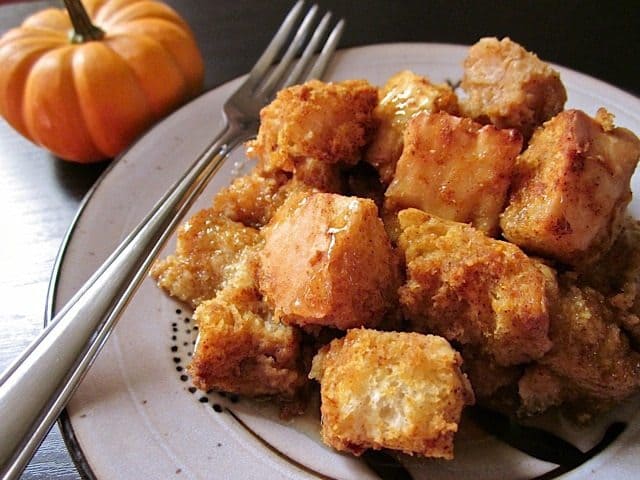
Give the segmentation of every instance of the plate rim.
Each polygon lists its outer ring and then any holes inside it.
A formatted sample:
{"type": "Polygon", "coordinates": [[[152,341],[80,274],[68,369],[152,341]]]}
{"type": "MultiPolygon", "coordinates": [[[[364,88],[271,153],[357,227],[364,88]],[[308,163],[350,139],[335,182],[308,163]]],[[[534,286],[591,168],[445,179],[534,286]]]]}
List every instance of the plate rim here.
{"type": "MultiPolygon", "coordinates": [[[[133,147],[154,133],[157,126],[211,92],[238,81],[247,76],[244,74],[210,87],[162,119],[142,134],[126,149],[111,160],[109,164],[82,198],[72,219],[63,236],[55,258],[48,284],[45,299],[44,326],[51,322],[54,317],[57,305],[56,298],[61,279],[63,267],[70,242],[88,205],[96,192],[118,163],[125,157],[133,147]]],[[[72,422],[66,406],[57,420],[66,448],[81,478],[88,480],[99,480],[92,468],[75,434],[72,422]]],[[[337,49],[337,52],[345,53],[384,48],[425,48],[429,47],[459,51],[467,49],[472,45],[437,42],[398,42],[375,43],[337,49]]],[[[586,73],[559,64],[544,61],[554,68],[561,70],[561,74],[568,73],[596,86],[604,87],[611,92],[615,93],[617,100],[622,101],[629,99],[640,103],[640,98],[633,93],[586,73]]],[[[562,477],[572,474],[587,464],[583,464],[575,469],[566,472],[562,477]]],[[[327,72],[331,74],[331,63],[327,72]]]]}

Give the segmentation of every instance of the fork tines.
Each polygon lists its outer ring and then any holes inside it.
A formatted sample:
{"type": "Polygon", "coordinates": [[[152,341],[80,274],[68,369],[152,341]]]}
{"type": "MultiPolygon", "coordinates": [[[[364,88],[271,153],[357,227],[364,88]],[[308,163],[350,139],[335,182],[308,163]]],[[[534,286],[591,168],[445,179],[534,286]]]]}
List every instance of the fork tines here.
{"type": "Polygon", "coordinates": [[[321,78],[338,44],[344,28],[344,20],[340,19],[329,33],[332,14],[328,12],[322,17],[315,27],[319,9],[317,5],[312,5],[300,23],[299,21],[304,7],[304,2],[299,0],[290,11],[279,29],[262,55],[249,74],[248,84],[259,96],[270,97],[274,95],[277,90],[300,82],[304,79],[321,78]],[[280,59],[265,80],[261,82],[265,73],[275,62],[282,50],[284,50],[280,59]],[[325,44],[316,57],[316,51],[324,40],[325,44]],[[293,38],[287,45],[287,41],[293,34],[293,38]],[[298,23],[299,25],[296,31],[292,33],[298,23]]]}

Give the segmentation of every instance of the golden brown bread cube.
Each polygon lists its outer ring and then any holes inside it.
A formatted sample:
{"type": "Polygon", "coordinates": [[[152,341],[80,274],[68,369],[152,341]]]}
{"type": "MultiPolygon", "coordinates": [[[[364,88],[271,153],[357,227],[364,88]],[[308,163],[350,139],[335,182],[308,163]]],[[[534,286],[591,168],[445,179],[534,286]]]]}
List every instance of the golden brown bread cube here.
{"type": "Polygon", "coordinates": [[[504,206],[515,160],[522,147],[522,136],[515,130],[500,130],[491,125],[483,126],[469,119],[457,117],[442,112],[433,114],[421,113],[411,119],[405,131],[405,146],[396,168],[394,179],[385,194],[385,212],[395,212],[404,208],[415,207],[443,218],[460,222],[470,222],[477,228],[490,235],[496,234],[500,215],[504,206]]]}
{"type": "Polygon", "coordinates": [[[458,103],[456,95],[448,84],[433,84],[426,78],[406,70],[391,76],[379,92],[379,102],[373,112],[373,116],[378,123],[378,127],[370,144],[365,153],[364,159],[378,170],[381,181],[387,186],[393,178],[397,161],[400,157],[403,147],[403,133],[408,122],[413,116],[422,111],[431,112],[444,111],[454,114],[458,114],[458,103]]]}
{"type": "Polygon", "coordinates": [[[259,285],[267,301],[274,309],[277,317],[290,324],[332,326],[340,329],[378,325],[386,313],[395,303],[398,280],[397,260],[383,226],[377,215],[377,208],[371,200],[325,193],[316,193],[305,197],[291,197],[281,208],[264,231],[265,243],[261,256],[259,285]]]}
{"type": "Polygon", "coordinates": [[[321,431],[324,442],[336,449],[359,455],[369,448],[376,449],[388,448],[412,454],[449,459],[453,459],[453,443],[463,407],[474,402],[473,390],[460,368],[463,359],[442,337],[414,333],[386,332],[363,329],[352,329],[344,337],[333,341],[322,349],[314,359],[310,375],[321,383],[321,431]]]}
{"type": "Polygon", "coordinates": [[[595,120],[579,110],[568,110],[559,114],[537,131],[525,152],[518,158],[515,177],[508,205],[503,214],[500,222],[505,238],[530,252],[555,259],[572,266],[590,263],[606,252],[615,240],[621,228],[625,210],[631,198],[630,180],[640,156],[640,140],[631,132],[623,128],[611,128],[611,119],[602,108],[595,120]]]}
{"type": "Polygon", "coordinates": [[[333,165],[327,164],[310,158],[299,162],[293,175],[280,171],[266,172],[257,167],[247,175],[236,178],[229,186],[223,189],[215,195],[212,206],[213,211],[250,227],[259,228],[267,225],[277,210],[291,194],[321,192],[341,193],[343,185],[340,170],[333,165]]]}
{"type": "Polygon", "coordinates": [[[316,80],[312,80],[302,85],[297,85],[281,90],[274,101],[262,109],[260,116],[260,127],[256,140],[248,143],[247,153],[260,159],[261,166],[265,171],[280,170],[292,172],[296,169],[296,163],[307,158],[311,158],[328,163],[342,162],[352,165],[358,161],[361,149],[367,142],[372,132],[374,125],[372,113],[377,101],[377,89],[364,80],[350,80],[333,83],[326,83],[316,80]]]}
{"type": "Polygon", "coordinates": [[[215,298],[201,303],[195,311],[193,317],[199,328],[198,336],[189,370],[195,386],[203,390],[216,389],[251,396],[274,395],[284,398],[292,398],[306,381],[300,346],[301,338],[299,330],[272,319],[271,313],[261,297],[256,282],[258,263],[257,248],[246,250],[241,259],[232,265],[226,282],[215,298]]]}
{"type": "Polygon", "coordinates": [[[480,349],[466,345],[459,350],[464,362],[463,365],[463,370],[468,377],[476,397],[479,401],[483,401],[492,397],[507,387],[513,387],[517,386],[518,381],[522,374],[522,365],[517,365],[505,366],[497,364],[493,357],[485,353],[480,349]]]}
{"type": "Polygon", "coordinates": [[[158,285],[170,295],[195,307],[203,301],[214,297],[223,284],[227,275],[228,267],[236,262],[247,247],[251,247],[262,241],[258,230],[243,225],[218,214],[212,209],[204,209],[191,217],[178,229],[176,249],[175,253],[164,259],[157,260],[152,267],[151,274],[156,280],[158,285]]]}
{"type": "Polygon", "coordinates": [[[532,415],[539,414],[550,408],[563,404],[565,400],[570,400],[572,394],[567,391],[564,385],[566,381],[554,373],[547,367],[536,363],[527,366],[523,375],[518,382],[518,391],[521,403],[519,411],[520,415],[532,415]]]}
{"type": "Polygon", "coordinates": [[[491,357],[500,365],[507,366],[540,358],[551,346],[548,334],[549,317],[547,292],[553,290],[555,283],[554,274],[537,262],[529,258],[515,245],[489,238],[471,226],[438,218],[416,209],[406,209],[398,214],[401,231],[399,246],[406,258],[407,281],[399,290],[400,302],[414,330],[441,335],[447,339],[474,346],[491,357]]]}
{"type": "Polygon", "coordinates": [[[483,38],[470,48],[468,55],[464,62],[464,70],[461,86],[467,96],[460,101],[464,115],[485,123],[489,122],[500,128],[517,128],[528,140],[536,127],[562,110],[567,98],[566,91],[561,81],[559,73],[535,55],[509,39],[483,38]]]}
{"type": "Polygon", "coordinates": [[[339,165],[328,163],[310,157],[297,162],[291,183],[303,185],[318,192],[335,193],[342,193],[345,189],[345,183],[341,166],[339,165]]]}
{"type": "Polygon", "coordinates": [[[591,286],[604,295],[610,305],[620,312],[614,317],[617,323],[630,338],[637,349],[640,348],[640,222],[627,215],[624,221],[622,231],[608,252],[595,263],[589,265],[579,272],[577,280],[581,285],[591,286]]]}
{"type": "Polygon", "coordinates": [[[283,172],[275,172],[270,175],[265,175],[258,169],[254,169],[251,173],[234,179],[231,184],[218,192],[214,197],[212,205],[213,211],[243,225],[255,228],[259,228],[267,224],[275,212],[286,198],[286,191],[284,187],[289,181],[289,176],[283,172]]]}
{"type": "Polygon", "coordinates": [[[193,357],[189,369],[194,385],[202,390],[215,389],[250,396],[275,395],[291,398],[304,383],[304,372],[301,367],[300,334],[295,328],[242,309],[235,305],[216,298],[201,303],[194,313],[194,319],[198,322],[199,333],[193,357]]]}
{"type": "Polygon", "coordinates": [[[640,354],[632,349],[626,336],[616,324],[617,311],[609,306],[603,296],[591,288],[578,288],[568,277],[562,277],[559,294],[551,306],[550,337],[553,343],[552,348],[527,371],[519,383],[523,409],[527,413],[538,413],[549,407],[567,401],[573,402],[595,400],[602,406],[621,400],[640,390],[640,354]]]}

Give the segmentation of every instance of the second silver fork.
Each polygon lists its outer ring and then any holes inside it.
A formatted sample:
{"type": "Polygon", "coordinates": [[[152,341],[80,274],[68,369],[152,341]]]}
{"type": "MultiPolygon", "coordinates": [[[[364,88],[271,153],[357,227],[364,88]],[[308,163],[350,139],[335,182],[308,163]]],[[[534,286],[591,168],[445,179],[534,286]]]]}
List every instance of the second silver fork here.
{"type": "Polygon", "coordinates": [[[314,5],[300,22],[304,6],[300,0],[290,12],[247,78],[225,104],[226,126],[178,181],[169,189],[143,221],[136,227],[54,318],[44,331],[0,377],[0,411],[4,413],[0,421],[0,476],[4,479],[18,478],[77,387],[108,337],[121,313],[127,305],[160,249],[209,180],[218,170],[233,148],[255,135],[259,122],[259,111],[281,88],[312,78],[321,78],[337,46],[344,27],[341,19],[329,34],[330,14],[326,14],[314,28],[318,9],[314,5]],[[279,64],[273,64],[284,48],[279,64]],[[315,52],[322,45],[321,52],[316,57],[315,52]]]}

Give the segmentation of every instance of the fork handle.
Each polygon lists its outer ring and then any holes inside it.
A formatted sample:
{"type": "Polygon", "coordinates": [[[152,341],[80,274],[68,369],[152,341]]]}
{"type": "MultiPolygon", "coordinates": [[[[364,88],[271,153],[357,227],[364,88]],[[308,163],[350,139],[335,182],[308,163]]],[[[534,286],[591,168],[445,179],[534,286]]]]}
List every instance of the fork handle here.
{"type": "Polygon", "coordinates": [[[53,319],[47,327],[16,361],[0,377],[0,474],[3,479],[18,478],[68,401],[106,341],[120,314],[147,273],[154,258],[211,176],[217,171],[232,149],[250,136],[250,132],[232,122],[226,126],[181,178],[165,194],[143,221],[125,239],[53,319]]]}

